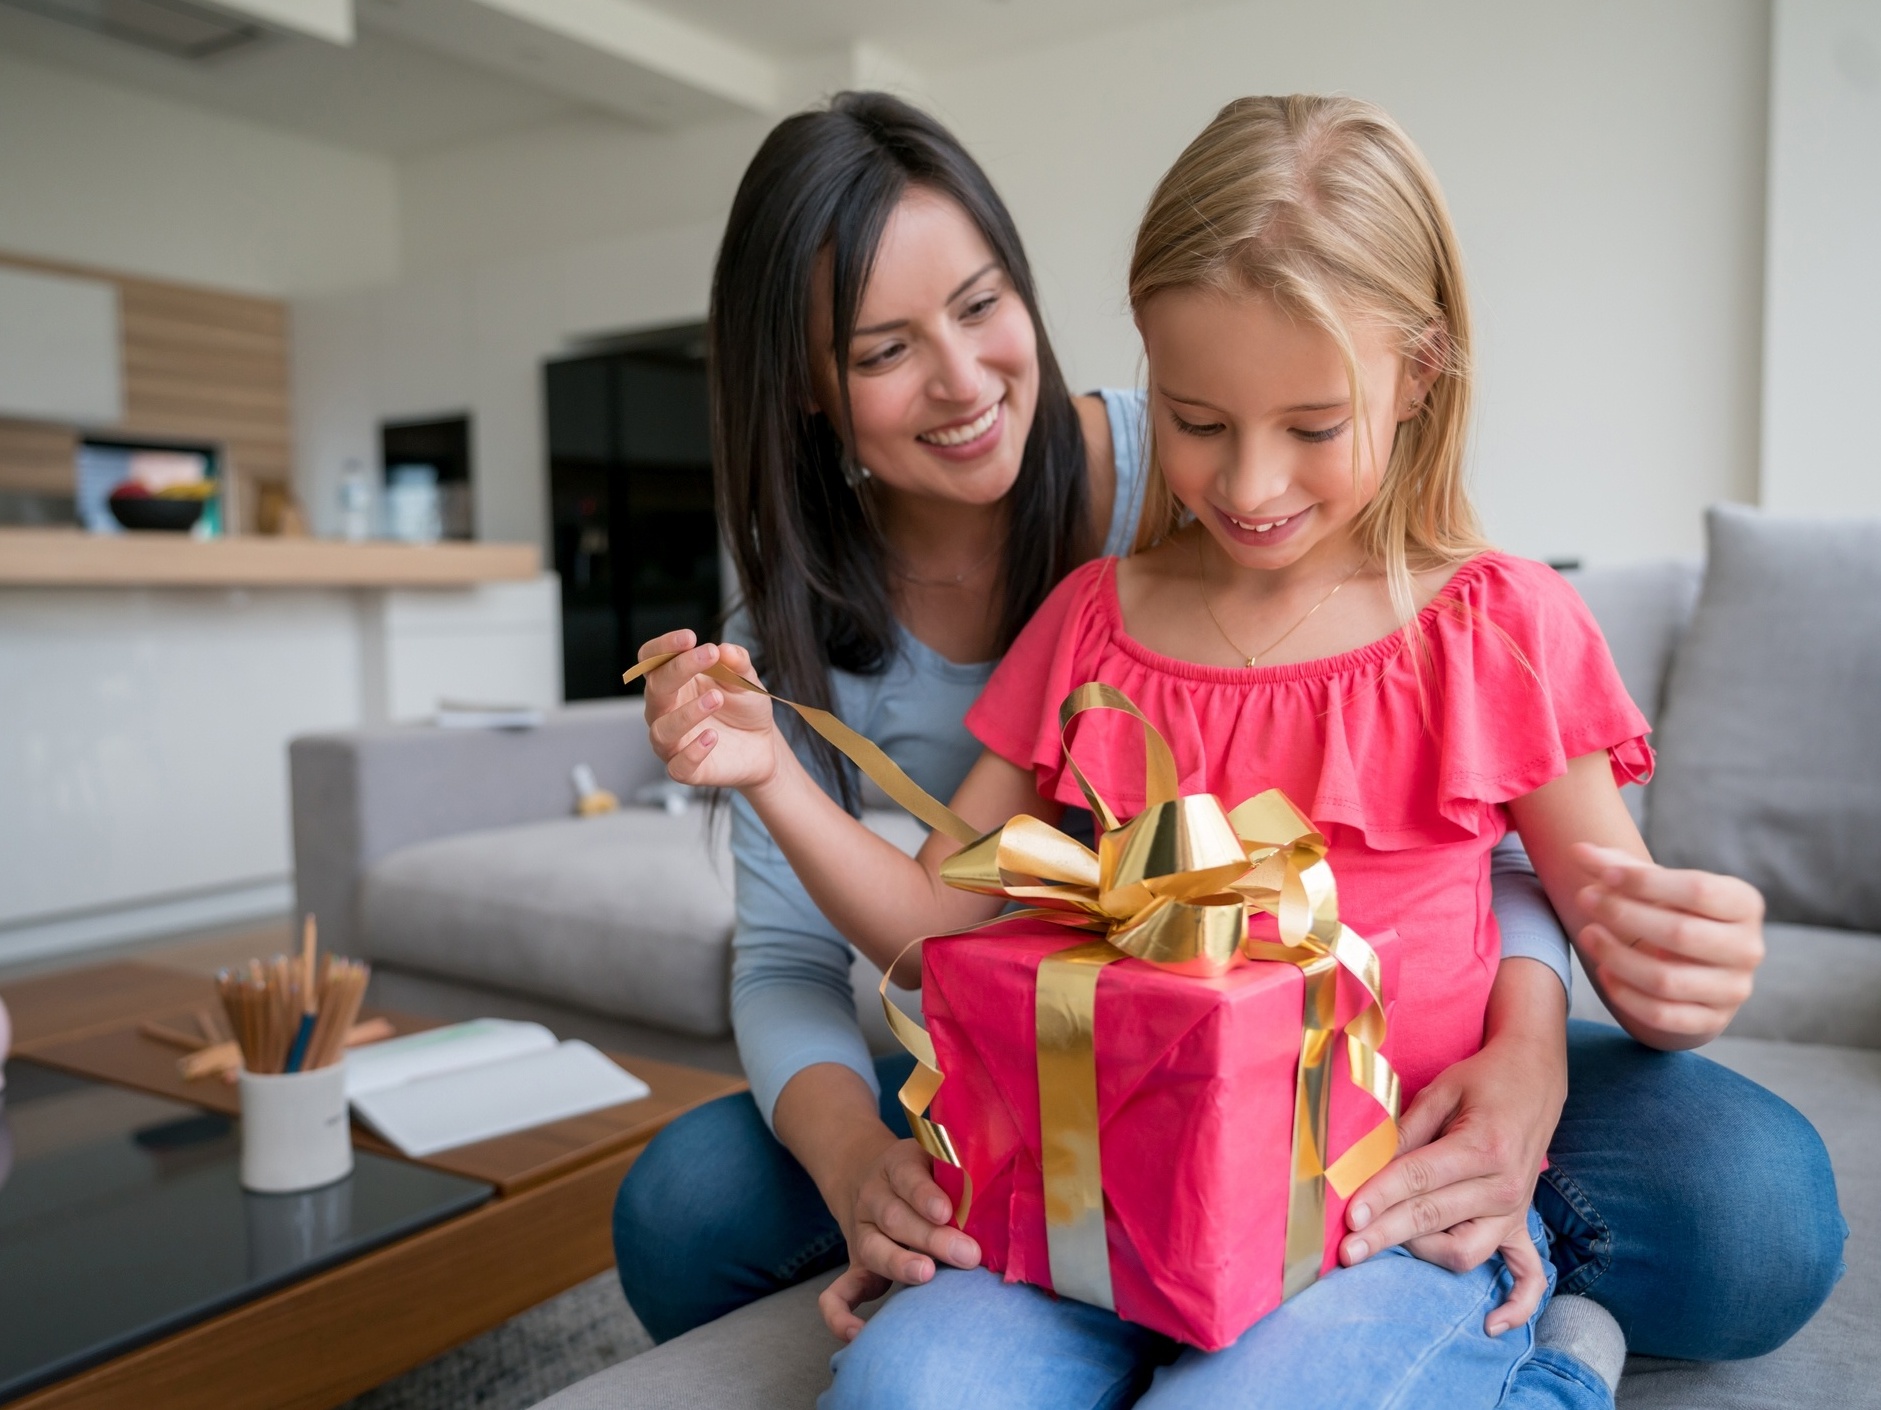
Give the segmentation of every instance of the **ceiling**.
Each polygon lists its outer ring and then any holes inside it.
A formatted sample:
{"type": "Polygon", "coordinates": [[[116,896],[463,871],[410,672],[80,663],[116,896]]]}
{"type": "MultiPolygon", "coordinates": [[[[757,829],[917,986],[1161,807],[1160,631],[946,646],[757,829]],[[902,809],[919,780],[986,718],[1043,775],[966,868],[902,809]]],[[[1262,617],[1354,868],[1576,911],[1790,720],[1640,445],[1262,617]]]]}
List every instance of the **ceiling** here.
{"type": "Polygon", "coordinates": [[[550,91],[436,55],[393,36],[362,27],[353,45],[344,48],[301,36],[273,33],[254,46],[204,61],[176,59],[0,4],[0,50],[17,57],[43,60],[104,79],[240,116],[325,142],[393,156],[469,141],[560,118],[581,110],[578,104],[550,91]]]}
{"type": "MultiPolygon", "coordinates": [[[[0,0],[0,52],[65,67],[342,146],[400,157],[583,114],[642,128],[670,128],[735,113],[776,111],[789,103],[788,66],[873,42],[915,68],[968,61],[975,54],[1122,24],[1200,0],[605,0],[571,8],[568,0],[355,0],[356,38],[345,47],[275,27],[229,52],[199,59],[173,57],[36,13],[45,0],[0,0]],[[581,29],[582,16],[601,16],[601,29],[581,29]]],[[[231,13],[246,11],[252,0],[206,0],[231,13]]]]}

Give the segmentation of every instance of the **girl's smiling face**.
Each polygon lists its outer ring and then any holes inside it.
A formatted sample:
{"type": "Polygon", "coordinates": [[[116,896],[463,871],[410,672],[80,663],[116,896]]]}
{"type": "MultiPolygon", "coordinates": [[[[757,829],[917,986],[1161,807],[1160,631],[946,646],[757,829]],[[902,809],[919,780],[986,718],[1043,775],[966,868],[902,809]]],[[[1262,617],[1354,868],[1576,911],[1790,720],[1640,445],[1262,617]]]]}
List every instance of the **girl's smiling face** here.
{"type": "Polygon", "coordinates": [[[1156,294],[1138,317],[1150,368],[1150,404],[1158,461],[1172,495],[1199,520],[1230,560],[1247,569],[1278,570],[1312,559],[1349,559],[1350,528],[1377,491],[1400,422],[1413,417],[1436,376],[1436,368],[1402,357],[1393,333],[1373,323],[1354,321],[1351,330],[1362,393],[1362,416],[1355,417],[1347,368],[1332,337],[1316,325],[1292,315],[1266,293],[1229,293],[1207,288],[1177,288],[1156,294]]]}
{"type": "MultiPolygon", "coordinates": [[[[1038,399],[1039,375],[1036,335],[1031,315],[979,230],[956,201],[916,185],[900,200],[884,230],[857,314],[847,373],[854,441],[850,454],[883,485],[921,497],[990,505],[1004,497],[1016,480],[1038,399]]],[[[820,263],[812,298],[812,349],[826,350],[831,336],[828,258],[820,263]]],[[[834,359],[819,355],[814,383],[818,405],[828,413],[839,407],[834,359]]]]}

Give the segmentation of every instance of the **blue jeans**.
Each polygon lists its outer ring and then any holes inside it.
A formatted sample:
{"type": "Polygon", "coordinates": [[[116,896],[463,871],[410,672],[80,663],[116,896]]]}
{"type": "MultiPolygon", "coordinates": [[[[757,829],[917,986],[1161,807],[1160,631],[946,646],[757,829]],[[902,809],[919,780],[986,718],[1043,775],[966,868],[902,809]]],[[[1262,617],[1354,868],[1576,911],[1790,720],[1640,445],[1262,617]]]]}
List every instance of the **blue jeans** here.
{"type": "MultiPolygon", "coordinates": [[[[1608,1026],[1569,1023],[1570,1092],[1535,1203],[1550,1232],[1559,1291],[1587,1293],[1614,1313],[1635,1352],[1711,1361],[1760,1355],[1782,1344],[1814,1314],[1841,1274],[1845,1233],[1826,1149],[1806,1118],[1775,1095],[1695,1053],[1655,1053],[1608,1026]]],[[[844,1265],[842,1233],[806,1173],[765,1127],[751,1098],[741,1095],[710,1103],[670,1125],[653,1140],[621,1185],[614,1212],[614,1244],[625,1296],[655,1341],[664,1341],[783,1287],[844,1265]]],[[[907,1134],[894,1095],[910,1069],[907,1058],[879,1059],[884,1121],[907,1134]]]]}
{"type": "MultiPolygon", "coordinates": [[[[902,1290],[881,1307],[859,1338],[833,1355],[834,1383],[818,1404],[824,1410],[893,1405],[907,1410],[972,1405],[978,1410],[1012,1410],[1039,1406],[1085,1410],[1131,1405],[1147,1410],[1177,1407],[1388,1407],[1528,1405],[1608,1410],[1613,1400],[1603,1384],[1579,1367],[1551,1380],[1545,1398],[1520,1400],[1512,1393],[1533,1352],[1533,1322],[1492,1339],[1482,1330],[1485,1317],[1506,1297],[1511,1281],[1499,1257],[1458,1276],[1394,1248],[1356,1267],[1335,1270],[1251,1327],[1231,1346],[1210,1354],[1187,1348],[1102,1310],[1053,1296],[985,1271],[943,1270],[927,1285],[902,1290]]],[[[1545,1254],[1547,1231],[1531,1210],[1530,1231],[1545,1254]]]]}

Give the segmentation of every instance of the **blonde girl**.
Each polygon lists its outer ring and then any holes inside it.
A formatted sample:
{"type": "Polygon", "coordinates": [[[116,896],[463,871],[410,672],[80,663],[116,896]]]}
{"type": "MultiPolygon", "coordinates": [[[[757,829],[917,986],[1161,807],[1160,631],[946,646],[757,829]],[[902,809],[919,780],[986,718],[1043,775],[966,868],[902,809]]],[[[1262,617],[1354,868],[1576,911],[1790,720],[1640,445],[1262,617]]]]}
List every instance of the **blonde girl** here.
{"type": "MultiPolygon", "coordinates": [[[[1435,177],[1406,135],[1377,107],[1348,98],[1249,98],[1226,107],[1163,178],[1143,218],[1129,291],[1147,353],[1153,473],[1136,554],[1095,560],[1067,576],[1017,638],[966,720],[986,749],[954,798],[956,811],[986,829],[1023,810],[1054,821],[1078,796],[1059,746],[1057,705],[1074,685],[1100,679],[1125,691],[1169,737],[1185,789],[1236,799],[1279,785],[1329,837],[1345,914],[1360,928],[1395,926],[1405,943],[1392,1024],[1407,1098],[1470,1063],[1560,1062],[1565,1017],[1560,984],[1539,964],[1502,965],[1489,900],[1489,850],[1513,825],[1592,974],[1637,1039],[1663,1048],[1696,1046],[1728,1023],[1762,954],[1760,898],[1740,881],[1654,867],[1617,789],[1651,772],[1646,723],[1624,690],[1596,626],[1570,587],[1547,568],[1493,551],[1482,540],[1462,482],[1470,386],[1470,327],[1457,246],[1435,177]],[[1648,955],[1689,953],[1696,928],[1707,960],[1681,967],[1676,994],[1647,989],[1648,955]]],[[[1384,1190],[1389,1168],[1355,1196],[1341,1266],[1213,1355],[1179,1347],[1107,1313],[975,1270],[947,1269],[889,1302],[838,1357],[827,1405],[1497,1405],[1532,1358],[1534,1318],[1552,1288],[1530,1172],[1514,1198],[1493,1179],[1450,1186],[1441,1207],[1384,1190]]],[[[854,822],[796,762],[762,699],[696,682],[668,693],[651,730],[676,777],[741,789],[831,922],[871,953],[991,917],[997,904],[940,885],[946,838],[907,858],[854,822]]],[[[1142,794],[1135,738],[1096,729],[1080,735],[1080,758],[1100,790],[1126,807],[1142,794]]],[[[1608,1405],[1611,1386],[1564,1355],[1521,1383],[1529,1404],[1608,1405]]],[[[852,1302],[882,1289],[866,1270],[841,1279],[833,1293],[852,1302]]],[[[1406,1141],[1428,1140],[1433,1118],[1413,1099],[1406,1141]]]]}

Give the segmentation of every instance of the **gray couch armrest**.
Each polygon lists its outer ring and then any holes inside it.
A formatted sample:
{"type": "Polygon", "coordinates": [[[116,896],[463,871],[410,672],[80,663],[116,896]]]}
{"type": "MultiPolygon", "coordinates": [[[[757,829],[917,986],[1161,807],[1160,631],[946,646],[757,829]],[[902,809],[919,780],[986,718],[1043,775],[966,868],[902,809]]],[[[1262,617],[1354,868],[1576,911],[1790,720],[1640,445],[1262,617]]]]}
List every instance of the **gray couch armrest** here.
{"type": "Polygon", "coordinates": [[[601,786],[628,800],[637,788],[666,776],[649,746],[640,699],[577,704],[549,713],[541,727],[523,731],[444,729],[429,725],[392,726],[298,738],[288,746],[298,910],[317,916],[322,940],[332,950],[345,953],[357,934],[358,887],[363,874],[379,859],[407,845],[461,833],[570,816],[576,802],[570,775],[576,764],[588,763],[601,786]]]}

